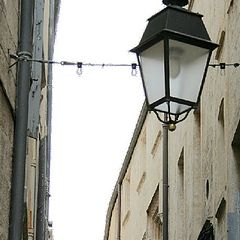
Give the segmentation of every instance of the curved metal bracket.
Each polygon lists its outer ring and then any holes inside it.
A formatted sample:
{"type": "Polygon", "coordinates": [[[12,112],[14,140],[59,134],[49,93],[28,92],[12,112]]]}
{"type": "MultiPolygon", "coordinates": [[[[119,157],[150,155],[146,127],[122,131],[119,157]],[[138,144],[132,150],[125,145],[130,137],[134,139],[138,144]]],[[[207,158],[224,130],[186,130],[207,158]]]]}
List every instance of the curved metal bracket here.
{"type": "Polygon", "coordinates": [[[161,117],[157,111],[153,111],[157,117],[157,118],[161,123],[169,125],[172,124],[176,124],[181,122],[185,120],[189,114],[191,110],[190,108],[189,112],[188,110],[183,117],[179,119],[179,117],[180,115],[175,116],[175,119],[172,119],[172,117],[169,113],[165,113],[167,117],[166,120],[161,118],[161,117]]]}

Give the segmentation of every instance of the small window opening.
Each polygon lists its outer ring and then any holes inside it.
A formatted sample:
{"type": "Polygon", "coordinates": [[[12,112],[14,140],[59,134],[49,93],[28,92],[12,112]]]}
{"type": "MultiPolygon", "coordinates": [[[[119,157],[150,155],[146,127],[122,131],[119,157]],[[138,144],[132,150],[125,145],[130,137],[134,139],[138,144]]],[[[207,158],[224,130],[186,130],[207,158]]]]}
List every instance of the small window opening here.
{"type": "Polygon", "coordinates": [[[206,183],[206,194],[207,200],[209,197],[209,191],[210,189],[209,184],[209,180],[207,180],[206,183]]]}

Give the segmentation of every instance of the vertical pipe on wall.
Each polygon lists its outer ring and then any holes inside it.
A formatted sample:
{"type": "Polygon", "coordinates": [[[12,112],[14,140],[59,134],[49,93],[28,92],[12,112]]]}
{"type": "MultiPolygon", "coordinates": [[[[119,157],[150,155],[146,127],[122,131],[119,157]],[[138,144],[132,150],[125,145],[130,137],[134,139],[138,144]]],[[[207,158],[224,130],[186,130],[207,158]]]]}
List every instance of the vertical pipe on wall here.
{"type": "Polygon", "coordinates": [[[45,240],[46,238],[46,233],[47,229],[46,224],[47,226],[46,219],[46,195],[47,197],[46,189],[47,191],[46,184],[46,168],[47,160],[46,162],[47,148],[47,139],[45,136],[44,138],[40,140],[39,157],[39,172],[38,189],[37,212],[36,233],[36,240],[45,240]]]}
{"type": "MultiPolygon", "coordinates": [[[[51,143],[52,123],[52,100],[53,90],[52,92],[53,70],[52,65],[48,65],[48,73],[47,94],[47,167],[46,171],[47,171],[46,175],[48,184],[47,201],[47,215],[49,215],[49,211],[50,183],[50,175],[51,155],[51,143]]],[[[56,22],[54,21],[57,20],[53,17],[50,17],[49,22],[49,43],[48,47],[49,53],[49,59],[53,58],[54,51],[55,31],[55,26],[56,22]]],[[[55,10],[56,6],[56,0],[51,0],[50,3],[50,16],[55,16],[56,14],[55,10]]]]}
{"type": "MultiPolygon", "coordinates": [[[[16,112],[16,119],[15,123],[13,159],[12,175],[11,196],[10,222],[9,231],[9,240],[21,240],[23,231],[24,200],[25,171],[26,155],[27,132],[28,114],[28,99],[29,95],[30,79],[31,68],[29,61],[19,61],[18,65],[17,84],[16,112]]],[[[33,8],[33,1],[25,0],[21,0],[20,38],[19,41],[19,51],[18,56],[27,58],[31,57],[32,47],[32,30],[33,8]]]]}
{"type": "MultiPolygon", "coordinates": [[[[162,168],[163,174],[163,240],[168,240],[168,126],[167,124],[163,124],[163,170],[162,168]]],[[[164,119],[166,122],[167,118],[166,113],[164,116],[164,119]]]]}

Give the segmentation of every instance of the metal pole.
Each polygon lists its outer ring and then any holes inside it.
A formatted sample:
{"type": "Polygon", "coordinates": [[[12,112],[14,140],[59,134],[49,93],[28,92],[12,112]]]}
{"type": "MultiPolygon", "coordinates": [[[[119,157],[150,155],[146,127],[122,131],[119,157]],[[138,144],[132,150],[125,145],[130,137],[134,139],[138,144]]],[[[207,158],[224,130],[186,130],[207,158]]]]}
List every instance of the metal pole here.
{"type": "MultiPolygon", "coordinates": [[[[17,87],[16,110],[16,116],[14,138],[14,150],[13,161],[12,174],[11,197],[10,221],[9,232],[9,240],[22,240],[23,227],[24,205],[24,196],[25,174],[26,151],[27,135],[28,111],[28,102],[30,82],[30,71],[31,73],[30,64],[28,61],[20,61],[18,64],[17,87]]],[[[21,17],[19,49],[19,56],[26,58],[31,57],[32,47],[32,28],[33,6],[33,1],[25,0],[21,0],[21,17]]]]}
{"type": "MultiPolygon", "coordinates": [[[[163,124],[163,240],[168,240],[168,126],[167,124],[163,124]]],[[[164,115],[164,119],[166,122],[167,118],[167,116],[165,113],[164,115]]]]}

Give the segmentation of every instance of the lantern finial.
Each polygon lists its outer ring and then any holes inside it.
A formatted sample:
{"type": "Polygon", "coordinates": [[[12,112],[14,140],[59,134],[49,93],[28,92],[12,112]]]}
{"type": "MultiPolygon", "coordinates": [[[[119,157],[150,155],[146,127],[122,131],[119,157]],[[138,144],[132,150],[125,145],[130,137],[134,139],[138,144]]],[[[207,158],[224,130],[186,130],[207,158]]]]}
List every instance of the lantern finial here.
{"type": "Polygon", "coordinates": [[[182,7],[188,4],[188,0],[163,0],[163,4],[166,5],[174,5],[182,7]]]}

